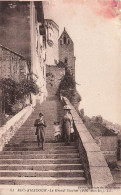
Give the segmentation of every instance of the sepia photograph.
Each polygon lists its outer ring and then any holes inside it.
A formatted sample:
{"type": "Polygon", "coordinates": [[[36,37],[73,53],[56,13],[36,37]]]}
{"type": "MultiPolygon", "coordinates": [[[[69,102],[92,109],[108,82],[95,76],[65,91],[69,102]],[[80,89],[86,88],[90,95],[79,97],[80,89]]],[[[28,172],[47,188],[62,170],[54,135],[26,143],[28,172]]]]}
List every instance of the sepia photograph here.
{"type": "Polygon", "coordinates": [[[121,0],[75,0],[21,1],[0,1],[0,195],[29,194],[40,194],[44,195],[51,194],[63,195],[68,194],[84,194],[121,193],[121,85],[121,0]]]}

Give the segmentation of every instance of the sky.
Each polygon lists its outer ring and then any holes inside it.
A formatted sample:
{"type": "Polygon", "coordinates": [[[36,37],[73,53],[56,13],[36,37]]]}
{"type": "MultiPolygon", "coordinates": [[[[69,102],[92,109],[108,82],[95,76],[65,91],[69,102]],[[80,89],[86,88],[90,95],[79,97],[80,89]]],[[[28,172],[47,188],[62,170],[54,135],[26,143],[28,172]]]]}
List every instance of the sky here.
{"type": "Polygon", "coordinates": [[[110,121],[121,125],[121,64],[121,22],[119,18],[119,12],[115,12],[117,1],[115,0],[62,0],[56,1],[52,0],[45,4],[44,8],[45,10],[45,18],[53,19],[59,26],[60,35],[62,33],[64,26],[72,39],[74,43],[75,54],[76,58],[76,82],[80,85],[77,85],[77,89],[80,94],[82,98],[79,108],[84,108],[85,114],[90,117],[100,115],[105,119],[110,121]]]}

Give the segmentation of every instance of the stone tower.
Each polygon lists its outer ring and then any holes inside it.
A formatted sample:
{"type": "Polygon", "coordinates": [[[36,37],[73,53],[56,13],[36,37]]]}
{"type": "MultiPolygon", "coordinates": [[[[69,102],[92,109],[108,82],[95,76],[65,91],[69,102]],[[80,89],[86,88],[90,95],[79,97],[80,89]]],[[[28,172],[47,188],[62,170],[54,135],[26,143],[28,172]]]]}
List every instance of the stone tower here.
{"type": "Polygon", "coordinates": [[[65,29],[64,27],[64,30],[61,35],[58,42],[59,52],[59,59],[60,63],[63,63],[65,67],[65,70],[70,72],[74,79],[75,81],[75,64],[74,49],[74,44],[72,40],[65,29]]]}

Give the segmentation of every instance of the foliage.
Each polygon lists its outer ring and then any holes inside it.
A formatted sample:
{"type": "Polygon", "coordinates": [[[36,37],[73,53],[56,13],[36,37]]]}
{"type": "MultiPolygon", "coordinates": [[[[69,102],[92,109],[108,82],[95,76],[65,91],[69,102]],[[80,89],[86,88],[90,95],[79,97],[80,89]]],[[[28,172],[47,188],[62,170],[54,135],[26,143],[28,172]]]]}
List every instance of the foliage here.
{"type": "Polygon", "coordinates": [[[5,79],[1,79],[0,82],[0,88],[6,92],[9,92],[14,90],[16,84],[15,81],[9,78],[3,78],[5,79]]]}
{"type": "Polygon", "coordinates": [[[23,80],[19,83],[16,84],[17,89],[16,98],[17,99],[25,98],[23,97],[26,96],[30,95],[30,93],[34,93],[32,94],[37,95],[39,92],[39,88],[36,83],[33,79],[28,80],[26,79],[23,80]]]}
{"type": "Polygon", "coordinates": [[[18,83],[19,82],[16,82],[10,78],[5,78],[0,80],[0,88],[2,91],[2,102],[5,112],[5,113],[9,113],[12,112],[12,106],[15,105],[18,100],[23,99],[27,96],[29,96],[32,92],[35,96],[36,95],[39,93],[39,88],[34,80],[32,79],[29,80],[25,79],[18,83]]]}
{"type": "Polygon", "coordinates": [[[74,90],[60,90],[60,94],[63,96],[68,98],[70,102],[71,101],[72,103],[72,99],[74,95],[74,90]]]}
{"type": "Polygon", "coordinates": [[[75,85],[76,87],[76,84],[71,74],[69,74],[71,73],[67,71],[65,75],[61,81],[58,89],[57,94],[61,95],[60,94],[68,98],[71,103],[72,103],[75,107],[77,102],[77,104],[81,101],[81,97],[77,91],[75,85]]]}
{"type": "Polygon", "coordinates": [[[58,67],[61,68],[65,68],[65,63],[64,63],[61,61],[60,60],[57,64],[58,67]]]}
{"type": "Polygon", "coordinates": [[[0,88],[2,91],[2,101],[4,105],[3,107],[5,107],[6,104],[6,110],[8,107],[8,105],[10,105],[14,103],[15,101],[15,96],[16,92],[15,88],[16,90],[16,85],[15,81],[9,78],[3,78],[5,79],[1,79],[0,82],[0,88]]]}
{"type": "Polygon", "coordinates": [[[60,90],[65,90],[74,89],[75,87],[75,82],[71,74],[69,74],[71,73],[67,71],[65,75],[61,81],[59,87],[58,91],[59,90],[60,93],[60,90]]]}

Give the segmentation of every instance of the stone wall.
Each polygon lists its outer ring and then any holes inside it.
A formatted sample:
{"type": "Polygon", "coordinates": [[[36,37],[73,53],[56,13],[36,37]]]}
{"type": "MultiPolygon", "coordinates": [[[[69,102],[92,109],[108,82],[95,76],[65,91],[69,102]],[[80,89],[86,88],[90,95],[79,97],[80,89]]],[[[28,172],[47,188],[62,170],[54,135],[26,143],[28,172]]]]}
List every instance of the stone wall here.
{"type": "Polygon", "coordinates": [[[41,1],[37,1],[35,2],[31,1],[30,3],[30,7],[31,25],[31,72],[33,73],[33,77],[36,81],[37,85],[38,85],[41,92],[36,96],[32,95],[32,103],[34,107],[36,104],[36,103],[37,98],[40,102],[40,103],[45,99],[46,95],[46,71],[45,60],[46,56],[45,45],[45,34],[44,23],[43,12],[42,3],[41,1]]]}
{"type": "Polygon", "coordinates": [[[56,65],[59,59],[58,52],[58,44],[59,32],[59,28],[57,24],[52,20],[48,19],[45,20],[46,36],[46,64],[49,65],[56,65]]]}
{"type": "MultiPolygon", "coordinates": [[[[28,71],[29,73],[28,67],[27,60],[24,59],[23,56],[20,55],[12,51],[7,48],[6,48],[1,45],[0,46],[0,79],[5,78],[10,78],[15,81],[18,82],[19,82],[24,79],[26,78],[28,71]]],[[[2,91],[0,91],[0,114],[2,111],[2,91]]],[[[0,124],[2,124],[1,122],[0,124]]]]}
{"type": "Polygon", "coordinates": [[[113,184],[114,182],[113,178],[107,163],[105,159],[103,154],[98,146],[95,142],[91,135],[83,123],[80,117],[75,109],[71,104],[67,98],[63,97],[61,97],[63,103],[70,106],[71,108],[71,113],[73,117],[75,130],[76,131],[77,139],[77,144],[80,152],[80,156],[82,160],[82,163],[85,169],[87,180],[92,186],[93,187],[106,187],[113,184]]]}
{"type": "Polygon", "coordinates": [[[56,94],[57,91],[62,78],[65,74],[65,68],[60,68],[56,66],[46,66],[46,83],[47,91],[48,95],[52,95],[56,94]]]}
{"type": "Polygon", "coordinates": [[[117,134],[111,129],[104,124],[103,125],[102,118],[99,116],[90,118],[86,116],[83,115],[82,117],[80,114],[80,116],[83,120],[85,125],[94,139],[97,144],[100,148],[100,149],[103,153],[108,164],[112,163],[117,161],[117,134]]]}
{"type": "Polygon", "coordinates": [[[70,71],[70,72],[73,76],[73,77],[75,81],[75,64],[74,49],[74,44],[70,37],[66,31],[65,28],[64,30],[60,37],[58,41],[59,53],[59,60],[65,64],[65,68],[70,71]],[[67,38],[66,39],[66,40],[63,39],[67,38]]]}
{"type": "Polygon", "coordinates": [[[115,162],[117,161],[117,136],[104,136],[100,137],[100,149],[103,153],[105,157],[105,158],[108,163],[115,162]]]}
{"type": "Polygon", "coordinates": [[[2,127],[0,127],[0,151],[2,151],[5,144],[7,144],[15,133],[22,125],[27,119],[29,117],[33,110],[31,106],[29,106],[25,108],[17,114],[12,118],[2,127]]]}
{"type": "Polygon", "coordinates": [[[26,78],[27,72],[28,74],[28,69],[27,60],[24,59],[23,56],[20,55],[0,45],[0,78],[10,78],[18,82],[25,78],[26,78]]]}
{"type": "Polygon", "coordinates": [[[15,51],[20,54],[30,58],[31,54],[31,49],[30,45],[31,41],[30,34],[30,3],[28,2],[20,2],[12,3],[3,1],[1,2],[0,3],[0,44],[4,45],[4,46],[9,48],[14,51],[15,51]]]}

